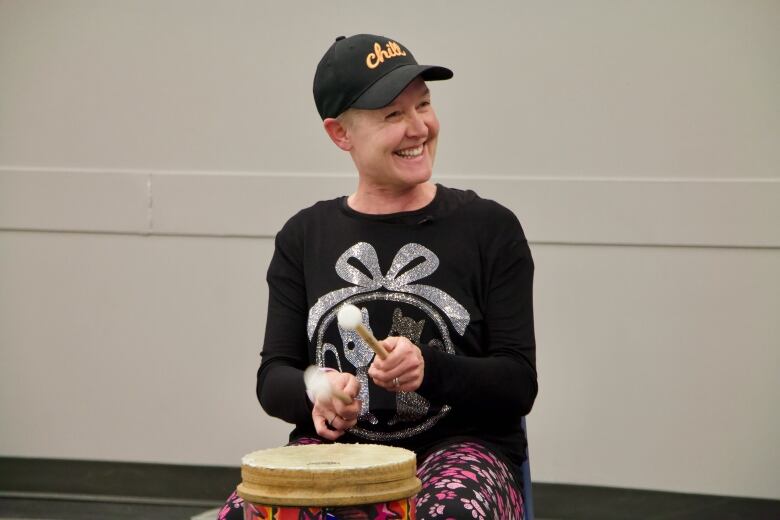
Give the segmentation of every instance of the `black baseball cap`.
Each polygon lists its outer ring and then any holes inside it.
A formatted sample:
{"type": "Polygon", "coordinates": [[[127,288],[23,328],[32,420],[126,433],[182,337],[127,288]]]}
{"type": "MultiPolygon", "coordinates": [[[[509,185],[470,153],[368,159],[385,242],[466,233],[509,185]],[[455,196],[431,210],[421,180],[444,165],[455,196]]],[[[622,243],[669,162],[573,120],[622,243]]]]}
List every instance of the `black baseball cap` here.
{"type": "Polygon", "coordinates": [[[418,76],[427,81],[451,79],[453,71],[445,67],[430,65],[419,65],[409,50],[391,38],[367,34],[359,34],[350,37],[338,36],[318,64],[314,78],[313,89],[316,106],[322,119],[336,117],[349,108],[375,109],[387,106],[418,76]]]}

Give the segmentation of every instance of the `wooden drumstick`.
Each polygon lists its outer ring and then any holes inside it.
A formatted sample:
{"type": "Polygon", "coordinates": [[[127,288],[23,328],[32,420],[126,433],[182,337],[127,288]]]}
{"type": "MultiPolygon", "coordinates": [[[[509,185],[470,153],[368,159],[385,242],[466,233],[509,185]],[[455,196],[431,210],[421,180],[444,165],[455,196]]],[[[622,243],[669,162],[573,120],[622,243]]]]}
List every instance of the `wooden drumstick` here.
{"type": "Polygon", "coordinates": [[[387,350],[382,345],[365,326],[362,322],[362,314],[359,308],[350,304],[345,304],[340,309],[337,314],[338,323],[341,328],[347,330],[355,330],[376,354],[381,359],[386,359],[388,355],[387,350]]]}
{"type": "Polygon", "coordinates": [[[353,399],[341,390],[333,387],[325,373],[315,366],[309,366],[304,372],[304,381],[307,389],[315,399],[319,398],[325,400],[329,399],[333,397],[348,405],[353,403],[353,399]]]}

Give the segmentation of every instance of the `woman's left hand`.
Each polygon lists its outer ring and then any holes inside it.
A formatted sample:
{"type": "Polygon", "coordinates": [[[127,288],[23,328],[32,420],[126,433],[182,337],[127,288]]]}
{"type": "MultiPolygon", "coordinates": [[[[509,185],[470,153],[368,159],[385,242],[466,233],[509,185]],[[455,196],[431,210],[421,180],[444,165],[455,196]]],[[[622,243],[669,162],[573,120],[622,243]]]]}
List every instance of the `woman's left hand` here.
{"type": "Polygon", "coordinates": [[[387,358],[383,360],[376,356],[367,373],[377,385],[389,391],[396,392],[400,391],[409,392],[415,391],[421,386],[424,375],[424,361],[421,350],[413,343],[404,337],[389,337],[381,342],[388,352],[387,358]]]}

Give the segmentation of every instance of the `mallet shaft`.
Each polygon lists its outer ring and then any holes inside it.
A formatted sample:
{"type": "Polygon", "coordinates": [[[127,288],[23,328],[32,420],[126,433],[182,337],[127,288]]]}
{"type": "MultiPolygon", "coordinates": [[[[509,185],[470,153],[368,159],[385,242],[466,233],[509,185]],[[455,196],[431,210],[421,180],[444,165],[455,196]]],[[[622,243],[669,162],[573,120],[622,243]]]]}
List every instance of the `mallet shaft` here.
{"type": "Polygon", "coordinates": [[[376,354],[379,358],[383,360],[387,358],[388,352],[366,327],[361,323],[356,326],[355,329],[361,337],[369,346],[376,354]]]}

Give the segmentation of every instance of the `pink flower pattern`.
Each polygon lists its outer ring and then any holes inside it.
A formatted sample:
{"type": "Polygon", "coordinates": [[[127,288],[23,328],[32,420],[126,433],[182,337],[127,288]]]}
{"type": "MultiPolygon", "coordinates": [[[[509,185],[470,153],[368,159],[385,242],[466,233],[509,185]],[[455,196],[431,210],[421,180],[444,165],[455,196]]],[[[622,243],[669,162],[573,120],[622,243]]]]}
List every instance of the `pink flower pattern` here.
{"type": "Polygon", "coordinates": [[[507,465],[481,445],[475,442],[462,442],[437,451],[427,456],[418,469],[418,476],[423,484],[422,490],[418,496],[417,505],[418,520],[433,519],[465,518],[470,517],[476,520],[522,520],[524,516],[522,497],[516,480],[507,465]]]}

